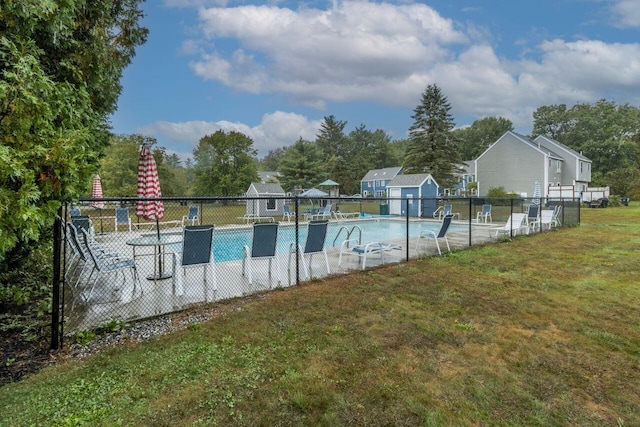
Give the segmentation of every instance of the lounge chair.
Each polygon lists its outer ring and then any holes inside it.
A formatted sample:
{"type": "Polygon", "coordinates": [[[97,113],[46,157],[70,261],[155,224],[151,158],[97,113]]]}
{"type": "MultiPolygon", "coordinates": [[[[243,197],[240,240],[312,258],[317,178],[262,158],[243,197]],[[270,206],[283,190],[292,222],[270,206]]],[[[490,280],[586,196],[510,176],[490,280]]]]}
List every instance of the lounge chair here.
{"type": "Polygon", "coordinates": [[[451,249],[446,234],[453,218],[451,214],[444,217],[440,228],[437,234],[431,230],[425,230],[421,232],[416,243],[416,252],[418,252],[420,248],[422,242],[424,242],[426,251],[428,244],[429,240],[434,240],[435,242],[438,253],[441,257],[442,253],[439,243],[439,239],[443,239],[446,243],[447,249],[450,253],[451,249]]]}
{"type": "Polygon", "coordinates": [[[209,301],[208,294],[209,286],[215,292],[216,288],[215,263],[213,253],[213,245],[214,225],[193,225],[184,227],[183,231],[182,248],[180,253],[174,254],[173,261],[173,294],[182,296],[184,292],[183,287],[184,277],[187,268],[203,267],[204,299],[205,303],[209,301]],[[179,266],[177,264],[178,256],[180,260],[179,266]]]}
{"type": "MultiPolygon", "coordinates": [[[[131,294],[131,300],[135,296],[138,282],[139,283],[136,265],[133,259],[116,256],[105,256],[97,251],[91,240],[90,234],[86,230],[82,230],[84,246],[83,249],[89,254],[87,261],[91,264],[92,270],[87,279],[87,284],[90,288],[85,300],[89,302],[98,282],[99,278],[103,275],[114,273],[122,273],[122,286],[114,286],[109,290],[117,301],[123,299],[119,294],[126,284],[126,277],[123,272],[129,269],[133,282],[133,288],[131,294]],[[93,281],[90,280],[94,277],[93,281]]],[[[105,300],[99,300],[95,303],[113,302],[113,298],[105,300]]],[[[106,282],[113,286],[113,279],[106,282]]]]}
{"type": "Polygon", "coordinates": [[[276,255],[277,247],[278,222],[272,222],[268,223],[253,223],[253,229],[252,244],[251,249],[248,245],[243,246],[242,263],[242,276],[247,276],[249,285],[253,284],[252,267],[254,260],[268,260],[269,265],[268,270],[269,278],[271,278],[272,264],[274,260],[275,262],[278,276],[277,281],[280,285],[280,270],[276,255]]]}
{"type": "Polygon", "coordinates": [[[342,261],[343,255],[350,255],[359,257],[361,260],[361,267],[363,271],[366,267],[367,257],[374,255],[380,255],[381,260],[381,264],[384,264],[384,257],[386,252],[390,252],[394,250],[402,251],[402,246],[400,245],[381,242],[374,242],[363,244],[358,244],[358,239],[350,239],[343,241],[340,250],[338,265],[340,266],[342,261]]]}
{"type": "Polygon", "coordinates": [[[307,237],[304,248],[300,245],[298,246],[298,250],[296,251],[295,243],[291,243],[290,247],[288,264],[289,280],[290,285],[291,271],[291,255],[297,252],[300,256],[303,266],[303,271],[308,279],[312,278],[311,274],[312,258],[314,254],[323,254],[324,256],[327,274],[330,274],[330,269],[328,257],[325,247],[325,243],[328,225],[328,220],[322,220],[318,221],[310,221],[308,225],[307,237]],[[308,264],[305,258],[308,254],[309,259],[308,264]]]}
{"type": "Polygon", "coordinates": [[[554,222],[554,209],[545,209],[540,211],[540,216],[538,219],[531,223],[531,230],[537,230],[551,229],[554,222]]]}
{"type": "Polygon", "coordinates": [[[83,230],[87,230],[92,237],[94,235],[94,231],[93,224],[89,216],[75,216],[71,218],[71,224],[73,224],[78,231],[78,232],[82,232],[83,230]]]}
{"type": "Polygon", "coordinates": [[[183,228],[186,224],[186,223],[191,222],[191,225],[195,225],[197,223],[195,222],[199,220],[199,210],[198,206],[189,206],[188,214],[182,218],[182,224],[183,228]]]}
{"type": "Polygon", "coordinates": [[[552,226],[554,227],[558,227],[561,225],[562,209],[562,205],[555,205],[554,210],[553,221],[552,226]]]}
{"type": "Polygon", "coordinates": [[[482,210],[477,213],[476,223],[481,221],[485,223],[492,223],[492,219],[491,214],[492,205],[490,204],[483,204],[482,206],[482,210]]]}
{"type": "Polygon", "coordinates": [[[492,229],[491,231],[495,231],[495,236],[497,237],[501,234],[512,235],[510,234],[516,235],[522,231],[528,234],[527,215],[524,213],[513,213],[508,219],[505,225],[497,228],[492,229]]]}
{"type": "Polygon", "coordinates": [[[330,219],[331,217],[332,204],[327,204],[323,209],[314,214],[310,215],[310,220],[319,220],[330,219]]]}
{"type": "Polygon", "coordinates": [[[115,208],[115,232],[117,233],[119,229],[119,225],[124,225],[128,227],[128,231],[131,231],[131,220],[129,214],[128,208],[125,207],[121,208],[115,208]]]}

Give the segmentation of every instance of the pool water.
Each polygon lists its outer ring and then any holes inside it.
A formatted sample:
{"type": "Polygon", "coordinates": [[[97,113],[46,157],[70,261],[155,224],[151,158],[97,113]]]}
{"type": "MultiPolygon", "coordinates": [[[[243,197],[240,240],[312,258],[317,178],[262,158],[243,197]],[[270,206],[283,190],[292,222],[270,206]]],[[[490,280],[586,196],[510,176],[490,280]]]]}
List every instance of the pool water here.
{"type": "MultiPolygon", "coordinates": [[[[406,222],[391,220],[378,220],[374,221],[357,221],[345,223],[329,223],[324,247],[339,247],[346,238],[348,231],[357,226],[362,230],[361,242],[384,241],[393,239],[404,238],[406,234],[406,222]]],[[[222,230],[216,229],[214,233],[214,257],[216,262],[222,262],[238,260],[242,259],[242,248],[246,245],[251,247],[252,239],[252,228],[244,229],[222,230]]],[[[278,230],[277,253],[288,253],[292,243],[295,245],[295,227],[282,223],[278,230]]],[[[440,223],[429,223],[409,222],[409,237],[417,237],[423,230],[439,231],[440,223]]],[[[307,225],[299,225],[299,243],[303,248],[306,241],[307,225]]],[[[357,230],[352,232],[351,238],[358,239],[360,234],[357,230]]],[[[465,227],[452,225],[450,230],[465,229],[465,227]]],[[[171,249],[180,250],[177,246],[171,249]]]]}

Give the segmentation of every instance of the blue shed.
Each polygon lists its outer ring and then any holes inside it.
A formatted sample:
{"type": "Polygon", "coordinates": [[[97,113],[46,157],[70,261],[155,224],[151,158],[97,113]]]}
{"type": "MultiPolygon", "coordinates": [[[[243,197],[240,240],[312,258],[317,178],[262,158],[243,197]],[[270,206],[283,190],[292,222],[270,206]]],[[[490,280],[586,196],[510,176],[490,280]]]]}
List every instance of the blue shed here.
{"type": "Polygon", "coordinates": [[[389,213],[393,215],[406,215],[407,203],[403,200],[408,199],[409,203],[409,216],[420,217],[431,217],[437,208],[438,184],[430,174],[407,174],[405,175],[397,175],[387,186],[389,201],[389,213]]]}

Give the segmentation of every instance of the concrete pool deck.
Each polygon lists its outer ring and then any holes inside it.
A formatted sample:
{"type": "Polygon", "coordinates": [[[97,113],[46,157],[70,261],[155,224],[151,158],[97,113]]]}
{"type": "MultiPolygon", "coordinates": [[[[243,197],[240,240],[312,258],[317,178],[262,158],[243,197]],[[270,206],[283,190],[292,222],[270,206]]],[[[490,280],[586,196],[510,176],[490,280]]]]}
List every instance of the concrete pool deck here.
{"type": "MultiPolygon", "coordinates": [[[[269,275],[268,260],[253,260],[253,283],[249,283],[247,275],[242,275],[242,260],[215,262],[215,285],[204,281],[203,268],[186,268],[183,283],[183,294],[175,293],[173,278],[154,281],[146,279],[154,272],[153,257],[146,252],[142,256],[138,250],[135,260],[139,281],[134,293],[133,282],[127,272],[125,286],[119,286],[112,276],[105,276],[97,283],[91,297],[87,299],[81,285],[76,291],[66,285],[65,300],[65,333],[94,328],[113,319],[132,321],[182,310],[194,305],[240,297],[280,287],[294,286],[296,282],[295,254],[282,253],[277,255],[269,275]]],[[[150,232],[145,230],[141,231],[110,233],[96,236],[96,241],[107,246],[113,251],[125,257],[133,257],[132,247],[125,242],[150,232]]],[[[346,274],[361,269],[361,257],[345,255],[339,263],[340,247],[327,247],[330,275],[346,274]]],[[[469,222],[454,220],[454,224],[468,227],[463,231],[450,231],[447,235],[452,251],[469,247],[469,222]]],[[[384,251],[384,264],[402,262],[407,259],[407,239],[402,236],[384,242],[401,246],[402,250],[384,251]]],[[[473,223],[471,235],[471,246],[495,240],[490,231],[500,224],[479,224],[473,223]]],[[[312,279],[326,278],[328,274],[323,254],[314,254],[311,259],[310,267],[312,279]]],[[[409,237],[408,258],[437,255],[436,245],[430,242],[427,251],[415,252],[417,237],[409,237]]],[[[366,269],[381,265],[381,254],[370,254],[367,258],[366,269]]],[[[167,251],[165,257],[165,270],[173,274],[173,252],[167,251]]],[[[251,225],[233,225],[221,227],[216,227],[216,231],[226,229],[251,229],[251,225]]],[[[425,222],[439,225],[441,221],[411,218],[411,222],[425,222]]],[[[162,229],[163,233],[181,233],[181,227],[162,229]]],[[[302,270],[302,262],[300,262],[300,281],[308,280],[302,270]]],[[[340,224],[351,224],[352,220],[340,220],[340,224]]],[[[441,249],[446,253],[446,244],[441,240],[441,249]]],[[[301,227],[306,227],[306,223],[300,223],[301,227]]]]}

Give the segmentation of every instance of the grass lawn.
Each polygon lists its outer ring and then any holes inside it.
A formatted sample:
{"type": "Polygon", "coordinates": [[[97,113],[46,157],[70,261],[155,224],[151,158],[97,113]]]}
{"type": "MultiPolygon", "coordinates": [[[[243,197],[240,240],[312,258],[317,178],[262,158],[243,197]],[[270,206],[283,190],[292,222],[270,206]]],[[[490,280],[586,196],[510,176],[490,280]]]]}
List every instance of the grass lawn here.
{"type": "Polygon", "coordinates": [[[218,304],[225,315],[174,334],[111,349],[83,360],[64,360],[21,381],[0,387],[0,425],[328,425],[420,425],[449,426],[508,425],[640,426],[640,325],[638,321],[640,262],[640,204],[628,207],[582,210],[582,226],[461,251],[439,258],[430,258],[329,279],[263,295],[241,304],[237,301],[218,304]]]}

